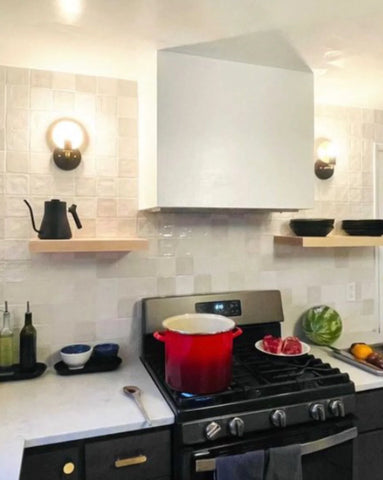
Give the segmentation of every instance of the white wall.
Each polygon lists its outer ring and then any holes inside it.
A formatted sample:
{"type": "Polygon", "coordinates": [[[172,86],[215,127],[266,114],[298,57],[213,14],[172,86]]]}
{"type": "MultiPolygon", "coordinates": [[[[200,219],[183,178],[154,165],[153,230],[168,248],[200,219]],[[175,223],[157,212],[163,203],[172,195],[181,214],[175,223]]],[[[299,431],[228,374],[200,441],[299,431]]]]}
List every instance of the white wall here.
{"type": "MultiPolygon", "coordinates": [[[[146,296],[247,289],[281,288],[286,319],[285,332],[293,331],[301,313],[313,304],[326,303],[337,309],[343,318],[346,330],[373,329],[377,322],[377,300],[375,295],[374,250],[369,248],[345,249],[305,249],[273,246],[273,233],[287,232],[290,214],[247,213],[217,214],[137,214],[137,100],[135,83],[97,77],[0,67],[0,212],[0,300],[8,300],[16,328],[22,324],[26,301],[30,300],[38,335],[39,361],[54,362],[60,347],[69,343],[115,340],[122,344],[124,358],[136,356],[139,350],[139,314],[133,310],[137,300],[146,296]],[[23,197],[31,200],[40,221],[43,201],[54,197],[76,203],[85,227],[79,233],[72,224],[73,233],[89,236],[137,234],[149,238],[149,250],[142,253],[118,254],[30,254],[27,246],[29,238],[34,236],[23,197]],[[65,113],[84,121],[90,133],[90,146],[79,169],[72,172],[59,171],[51,162],[44,136],[49,121],[65,113]],[[346,284],[352,281],[357,283],[357,302],[346,302],[346,284]]],[[[326,181],[316,180],[316,205],[314,211],[295,214],[295,216],[331,216],[337,219],[371,217],[373,210],[372,185],[372,153],[374,141],[382,141],[383,113],[369,110],[321,107],[316,111],[316,132],[339,141],[342,146],[334,177],[326,181]]]]}

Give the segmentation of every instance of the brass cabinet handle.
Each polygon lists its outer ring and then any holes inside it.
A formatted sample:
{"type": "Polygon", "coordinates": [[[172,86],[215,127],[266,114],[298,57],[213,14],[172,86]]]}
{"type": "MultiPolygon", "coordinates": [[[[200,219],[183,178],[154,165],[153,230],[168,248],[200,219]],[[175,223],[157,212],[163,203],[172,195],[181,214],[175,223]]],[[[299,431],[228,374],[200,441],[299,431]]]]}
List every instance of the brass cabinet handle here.
{"type": "Polygon", "coordinates": [[[73,473],[75,469],[75,464],[72,462],[68,462],[64,464],[63,469],[62,469],[64,474],[69,475],[73,473]]]}
{"type": "Polygon", "coordinates": [[[127,458],[121,459],[117,459],[115,462],[115,466],[116,468],[120,468],[135,465],[144,463],[147,461],[147,457],[144,455],[138,455],[138,456],[127,458]]]}

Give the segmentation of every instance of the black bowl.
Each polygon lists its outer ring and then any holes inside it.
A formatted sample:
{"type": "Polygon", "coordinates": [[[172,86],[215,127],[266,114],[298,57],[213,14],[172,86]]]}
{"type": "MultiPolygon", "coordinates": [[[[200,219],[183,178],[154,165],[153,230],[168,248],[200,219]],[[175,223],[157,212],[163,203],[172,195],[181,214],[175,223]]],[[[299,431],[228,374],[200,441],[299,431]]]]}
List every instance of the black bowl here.
{"type": "Polygon", "coordinates": [[[383,235],[383,220],[377,219],[371,219],[367,220],[342,220],[342,229],[350,235],[359,236],[379,236],[383,235]]]}
{"type": "Polygon", "coordinates": [[[333,229],[334,219],[291,219],[290,222],[290,227],[295,234],[299,236],[317,236],[324,237],[333,229]]]}
{"type": "Polygon", "coordinates": [[[362,220],[343,220],[342,223],[343,224],[351,226],[382,226],[383,224],[383,220],[381,219],[364,219],[362,220]]]}
{"type": "Polygon", "coordinates": [[[290,220],[290,224],[299,225],[315,226],[320,225],[329,225],[333,226],[334,222],[334,219],[320,218],[295,218],[290,220]]]}

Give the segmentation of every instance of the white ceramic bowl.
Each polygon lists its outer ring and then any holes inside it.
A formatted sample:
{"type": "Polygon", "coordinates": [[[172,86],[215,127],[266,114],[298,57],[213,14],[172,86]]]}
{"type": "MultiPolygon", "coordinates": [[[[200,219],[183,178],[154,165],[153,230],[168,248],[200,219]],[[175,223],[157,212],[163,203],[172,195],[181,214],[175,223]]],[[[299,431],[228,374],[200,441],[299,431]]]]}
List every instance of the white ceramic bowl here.
{"type": "Polygon", "coordinates": [[[92,353],[92,347],[88,345],[82,344],[76,344],[63,347],[60,351],[61,358],[63,362],[67,365],[70,370],[80,369],[83,368],[86,363],[89,359],[92,353]]]}

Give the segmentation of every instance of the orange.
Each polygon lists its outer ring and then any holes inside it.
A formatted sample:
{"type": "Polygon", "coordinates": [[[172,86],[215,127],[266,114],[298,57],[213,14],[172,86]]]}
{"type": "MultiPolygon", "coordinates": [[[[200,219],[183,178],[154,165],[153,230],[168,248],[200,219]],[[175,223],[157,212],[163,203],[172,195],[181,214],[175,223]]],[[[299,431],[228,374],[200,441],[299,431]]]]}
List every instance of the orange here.
{"type": "Polygon", "coordinates": [[[373,349],[368,345],[363,343],[357,343],[352,345],[351,349],[351,353],[358,359],[365,360],[372,352],[373,354],[373,349]]]}

